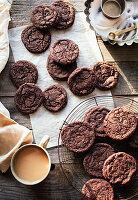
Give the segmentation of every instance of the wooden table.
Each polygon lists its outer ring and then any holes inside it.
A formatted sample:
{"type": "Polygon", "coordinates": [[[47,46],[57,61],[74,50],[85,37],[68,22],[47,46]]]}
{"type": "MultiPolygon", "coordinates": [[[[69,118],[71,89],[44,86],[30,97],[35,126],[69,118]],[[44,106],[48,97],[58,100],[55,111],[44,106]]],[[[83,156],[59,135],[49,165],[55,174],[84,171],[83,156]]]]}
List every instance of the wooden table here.
{"type": "MultiPolygon", "coordinates": [[[[26,186],[19,183],[13,178],[9,169],[6,174],[0,174],[0,200],[32,200],[40,199],[55,200],[80,200],[81,198],[80,194],[70,185],[64,176],[60,168],[57,151],[57,148],[51,148],[49,151],[52,161],[53,165],[50,173],[47,179],[42,183],[38,185],[34,186],[26,186]]],[[[116,88],[112,89],[112,95],[123,95],[131,97],[138,101],[138,45],[134,44],[130,46],[124,45],[122,48],[116,45],[112,46],[108,43],[103,43],[101,39],[97,38],[103,56],[106,61],[116,61],[118,64],[119,68],[118,68],[120,75],[118,84],[116,88]]],[[[11,114],[11,118],[23,125],[31,129],[31,125],[30,121],[29,116],[24,116],[16,109],[13,98],[16,90],[9,78],[9,69],[11,65],[14,61],[13,56],[11,51],[10,56],[7,65],[0,76],[0,100],[9,110],[11,114]]],[[[40,0],[37,1],[33,0],[13,0],[13,4],[11,10],[11,16],[12,20],[9,26],[10,28],[27,24],[29,24],[30,19],[29,17],[31,9],[36,5],[45,2],[50,3],[54,0],[46,0],[48,1],[40,0]]],[[[84,0],[70,0],[74,5],[77,12],[83,12],[85,8],[84,4],[84,0]]],[[[133,200],[138,199],[136,196],[133,200]]]]}

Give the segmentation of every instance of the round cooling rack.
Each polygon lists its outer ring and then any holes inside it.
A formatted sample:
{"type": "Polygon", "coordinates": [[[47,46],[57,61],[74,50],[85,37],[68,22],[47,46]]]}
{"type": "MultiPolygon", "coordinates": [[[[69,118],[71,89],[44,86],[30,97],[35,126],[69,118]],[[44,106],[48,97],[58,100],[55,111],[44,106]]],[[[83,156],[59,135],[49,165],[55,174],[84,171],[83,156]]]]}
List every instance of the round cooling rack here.
{"type": "MultiPolygon", "coordinates": [[[[138,102],[132,99],[126,97],[118,96],[96,96],[83,101],[72,110],[65,120],[62,126],[59,134],[58,143],[58,153],[60,164],[60,165],[65,176],[73,187],[81,193],[81,190],[86,181],[90,179],[95,178],[86,172],[85,171],[83,167],[83,159],[86,153],[76,153],[69,150],[65,147],[61,140],[61,132],[64,126],[72,122],[77,121],[83,121],[84,116],[86,112],[90,109],[95,106],[103,106],[108,108],[109,109],[114,109],[115,107],[124,106],[128,109],[134,112],[135,115],[138,119],[138,102]]],[[[114,190],[115,198],[115,200],[137,200],[138,198],[138,172],[133,178],[129,184],[129,185],[121,187],[117,186],[113,186],[114,190]]],[[[115,152],[122,151],[126,152],[135,157],[135,158],[138,162],[138,154],[135,149],[129,147],[128,142],[126,141],[119,142],[108,138],[103,138],[105,139],[97,139],[99,143],[100,142],[105,142],[112,145],[114,147],[115,151],[115,152]]]]}

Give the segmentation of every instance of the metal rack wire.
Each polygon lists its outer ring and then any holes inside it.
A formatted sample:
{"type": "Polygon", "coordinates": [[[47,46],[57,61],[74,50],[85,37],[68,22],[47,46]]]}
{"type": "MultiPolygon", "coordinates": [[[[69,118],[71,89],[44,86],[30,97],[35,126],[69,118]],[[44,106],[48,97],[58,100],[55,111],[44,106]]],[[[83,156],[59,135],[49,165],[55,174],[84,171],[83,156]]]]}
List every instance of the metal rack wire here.
{"type": "MultiPolygon", "coordinates": [[[[64,122],[60,130],[58,142],[58,154],[61,167],[63,172],[70,183],[76,189],[80,192],[85,182],[92,178],[94,178],[84,171],[83,164],[82,164],[85,153],[75,153],[70,151],[62,144],[61,137],[61,132],[63,127],[68,124],[74,121],[83,121],[84,116],[87,111],[91,108],[95,106],[103,106],[109,108],[107,109],[112,109],[116,107],[123,106],[124,106],[128,109],[134,112],[135,115],[138,119],[138,103],[134,100],[127,97],[117,96],[96,96],[91,98],[90,98],[82,102],[73,109],[67,117],[64,122]]],[[[132,199],[134,200],[138,198],[138,174],[137,174],[129,186],[124,186],[126,187],[122,188],[116,186],[114,187],[115,193],[115,199],[125,200],[132,199]]],[[[127,142],[117,142],[109,139],[104,138],[106,139],[102,139],[102,142],[106,142],[111,144],[115,149],[117,151],[124,151],[131,154],[132,155],[138,160],[138,155],[136,151],[135,150],[128,147],[127,142]]]]}

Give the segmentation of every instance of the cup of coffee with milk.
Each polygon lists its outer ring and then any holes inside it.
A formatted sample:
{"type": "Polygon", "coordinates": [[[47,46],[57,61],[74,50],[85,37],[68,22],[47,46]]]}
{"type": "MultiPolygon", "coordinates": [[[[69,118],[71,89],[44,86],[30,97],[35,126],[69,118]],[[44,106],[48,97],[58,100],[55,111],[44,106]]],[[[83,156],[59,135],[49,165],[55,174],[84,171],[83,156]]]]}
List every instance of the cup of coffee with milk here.
{"type": "Polygon", "coordinates": [[[126,0],[101,0],[101,8],[104,15],[108,18],[114,19],[119,17],[124,13],[126,6],[126,0]]]}
{"type": "Polygon", "coordinates": [[[45,179],[48,175],[50,171],[51,165],[51,160],[49,155],[46,149],[46,147],[48,143],[50,138],[47,135],[43,137],[39,145],[35,144],[28,144],[21,147],[15,152],[11,160],[11,170],[13,175],[19,182],[24,184],[27,185],[34,185],[39,183],[45,179]]]}

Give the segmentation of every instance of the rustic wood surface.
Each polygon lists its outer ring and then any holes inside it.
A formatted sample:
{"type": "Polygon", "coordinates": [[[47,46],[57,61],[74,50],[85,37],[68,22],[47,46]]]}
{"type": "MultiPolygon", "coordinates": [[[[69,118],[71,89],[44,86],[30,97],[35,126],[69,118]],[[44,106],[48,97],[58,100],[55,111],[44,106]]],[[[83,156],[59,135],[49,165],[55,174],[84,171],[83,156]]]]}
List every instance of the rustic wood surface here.
{"type": "MultiPolygon", "coordinates": [[[[15,180],[11,174],[10,168],[6,174],[0,174],[0,200],[37,200],[41,199],[54,200],[80,200],[81,198],[80,194],[72,187],[66,179],[60,167],[58,156],[58,152],[57,148],[51,148],[49,151],[53,165],[50,173],[46,180],[45,179],[42,183],[35,186],[26,186],[19,183],[15,180]]],[[[112,90],[112,95],[124,95],[132,98],[138,101],[138,45],[134,44],[130,46],[124,45],[122,48],[116,45],[112,46],[108,43],[104,43],[99,37],[97,39],[102,53],[105,60],[110,61],[116,61],[120,75],[119,80],[117,87],[112,90]]],[[[31,129],[31,124],[28,115],[23,115],[19,113],[15,106],[13,98],[16,90],[12,84],[9,78],[9,68],[14,61],[12,54],[12,52],[10,52],[9,60],[6,67],[0,76],[0,100],[9,110],[11,114],[11,117],[19,123],[31,129]]],[[[54,0],[46,0],[48,1],[40,0],[36,1],[34,0],[13,0],[13,4],[11,10],[11,21],[9,26],[10,28],[19,26],[29,24],[30,20],[30,10],[36,5],[42,3],[50,3],[54,0]]],[[[77,12],[83,12],[85,8],[84,4],[85,0],[70,0],[74,5],[77,12]]],[[[138,199],[138,196],[131,199],[135,200],[138,199]]]]}

